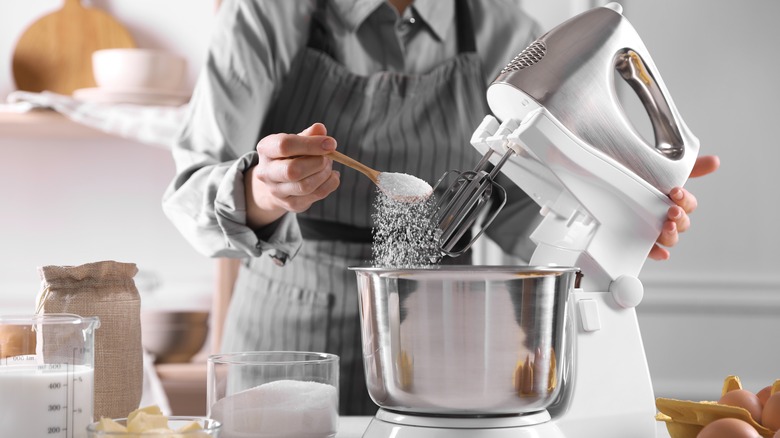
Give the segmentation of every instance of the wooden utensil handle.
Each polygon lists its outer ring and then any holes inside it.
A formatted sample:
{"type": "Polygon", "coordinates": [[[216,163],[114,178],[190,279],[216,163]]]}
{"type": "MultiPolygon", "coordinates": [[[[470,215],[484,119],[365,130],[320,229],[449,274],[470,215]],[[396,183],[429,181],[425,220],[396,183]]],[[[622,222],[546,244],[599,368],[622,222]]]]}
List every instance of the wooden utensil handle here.
{"type": "Polygon", "coordinates": [[[327,154],[326,155],[335,161],[345,165],[354,169],[364,174],[376,184],[378,183],[378,177],[380,172],[369,167],[337,151],[334,151],[327,154]]]}

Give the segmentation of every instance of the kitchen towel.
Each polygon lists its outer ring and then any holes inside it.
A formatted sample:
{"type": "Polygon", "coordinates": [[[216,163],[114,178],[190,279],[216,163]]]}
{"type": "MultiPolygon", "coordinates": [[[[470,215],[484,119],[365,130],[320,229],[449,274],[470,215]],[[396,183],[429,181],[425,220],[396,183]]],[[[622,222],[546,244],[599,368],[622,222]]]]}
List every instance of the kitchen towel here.
{"type": "Polygon", "coordinates": [[[38,298],[38,314],[69,313],[85,317],[96,316],[100,319],[100,326],[95,333],[94,418],[123,418],[140,406],[143,387],[143,350],[141,342],[140,297],[133,279],[138,270],[135,264],[110,261],[103,261],[77,266],[44,266],[39,268],[43,288],[38,298]]]}
{"type": "Polygon", "coordinates": [[[18,107],[25,111],[34,108],[47,108],[57,111],[75,122],[121,137],[157,146],[169,148],[177,135],[187,109],[187,104],[178,107],[104,103],[77,100],[71,97],[46,91],[40,93],[20,91],[14,91],[8,95],[6,108],[18,107]]]}

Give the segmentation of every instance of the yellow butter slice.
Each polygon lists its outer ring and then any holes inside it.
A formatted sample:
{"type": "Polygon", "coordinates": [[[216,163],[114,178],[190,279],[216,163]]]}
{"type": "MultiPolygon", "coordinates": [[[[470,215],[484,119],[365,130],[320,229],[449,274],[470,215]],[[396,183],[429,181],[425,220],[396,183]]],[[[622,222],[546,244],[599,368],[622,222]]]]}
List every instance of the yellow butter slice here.
{"type": "Polygon", "coordinates": [[[102,418],[97,422],[96,430],[100,431],[113,432],[126,432],[128,428],[111,419],[107,418],[102,418]]]}
{"type": "Polygon", "coordinates": [[[134,418],[140,413],[144,413],[154,415],[162,415],[161,409],[156,405],[152,405],[140,408],[133,411],[127,416],[127,422],[128,424],[133,421],[134,418]]]}
{"type": "Polygon", "coordinates": [[[145,412],[139,412],[132,418],[134,419],[128,421],[127,428],[128,432],[144,432],[153,429],[167,429],[168,432],[174,432],[168,428],[168,418],[163,415],[150,414],[145,412]]]}
{"type": "Polygon", "coordinates": [[[176,432],[187,432],[199,430],[203,430],[203,429],[199,422],[195,421],[193,421],[184,425],[176,430],[176,432]]]}

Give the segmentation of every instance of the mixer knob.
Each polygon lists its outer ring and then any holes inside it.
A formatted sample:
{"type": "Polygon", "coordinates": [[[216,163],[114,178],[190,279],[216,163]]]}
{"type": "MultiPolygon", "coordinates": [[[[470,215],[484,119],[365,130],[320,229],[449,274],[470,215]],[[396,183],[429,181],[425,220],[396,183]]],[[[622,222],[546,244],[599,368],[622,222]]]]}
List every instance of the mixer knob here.
{"type": "Polygon", "coordinates": [[[632,308],[637,306],[642,300],[644,293],[643,285],[639,279],[635,277],[627,275],[622,275],[615,279],[609,286],[609,292],[611,292],[616,302],[623,308],[632,308]]]}

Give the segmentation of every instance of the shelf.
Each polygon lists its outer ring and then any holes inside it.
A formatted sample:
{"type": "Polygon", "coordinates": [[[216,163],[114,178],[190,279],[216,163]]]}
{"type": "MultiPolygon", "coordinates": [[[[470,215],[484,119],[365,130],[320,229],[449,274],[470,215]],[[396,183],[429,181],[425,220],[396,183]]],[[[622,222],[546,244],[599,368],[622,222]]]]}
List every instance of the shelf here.
{"type": "Polygon", "coordinates": [[[53,110],[34,110],[22,113],[0,112],[0,140],[16,139],[49,140],[47,139],[66,140],[95,139],[118,139],[119,137],[75,122],[53,110]]]}

